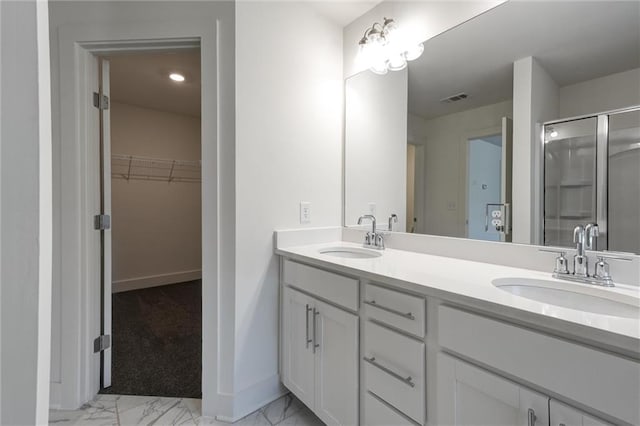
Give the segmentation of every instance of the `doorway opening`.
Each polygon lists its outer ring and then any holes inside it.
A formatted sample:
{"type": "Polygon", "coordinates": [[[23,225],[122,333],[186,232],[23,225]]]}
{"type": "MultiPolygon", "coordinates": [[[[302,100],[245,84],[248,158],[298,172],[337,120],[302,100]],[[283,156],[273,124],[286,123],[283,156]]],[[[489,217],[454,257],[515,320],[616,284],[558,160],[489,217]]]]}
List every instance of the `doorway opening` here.
{"type": "Polygon", "coordinates": [[[201,114],[200,49],[194,48],[158,52],[117,54],[101,58],[103,89],[108,86],[108,119],[103,119],[103,162],[104,168],[103,203],[111,209],[110,235],[104,247],[105,278],[111,273],[111,279],[105,285],[104,309],[102,321],[111,327],[111,352],[103,357],[103,393],[155,396],[200,398],[202,365],[202,261],[201,114]]]}
{"type": "Polygon", "coordinates": [[[468,160],[467,169],[467,238],[489,241],[501,241],[501,236],[494,226],[487,226],[487,205],[501,203],[502,169],[502,134],[498,134],[477,138],[469,138],[467,148],[467,156],[468,160]]]}

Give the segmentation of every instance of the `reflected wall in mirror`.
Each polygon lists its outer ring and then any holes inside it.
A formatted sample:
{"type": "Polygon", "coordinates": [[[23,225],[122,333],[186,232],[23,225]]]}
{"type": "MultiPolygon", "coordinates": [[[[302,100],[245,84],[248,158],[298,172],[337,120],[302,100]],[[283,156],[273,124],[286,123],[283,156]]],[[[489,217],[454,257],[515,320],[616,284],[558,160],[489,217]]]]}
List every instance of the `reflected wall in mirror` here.
{"type": "MultiPolygon", "coordinates": [[[[640,143],[632,130],[626,130],[624,142],[611,142],[607,165],[609,180],[596,179],[597,168],[590,168],[595,186],[556,196],[557,205],[549,204],[553,196],[546,189],[545,177],[561,176],[566,163],[546,161],[542,134],[546,123],[564,121],[569,128],[579,123],[566,119],[584,115],[597,117],[605,112],[640,105],[640,2],[528,2],[521,1],[505,3],[424,43],[424,55],[408,65],[408,70],[379,76],[366,71],[346,79],[345,160],[345,226],[354,226],[360,215],[374,212],[383,228],[392,212],[402,218],[392,230],[497,241],[562,245],[573,245],[563,229],[600,220],[594,206],[589,217],[580,200],[604,198],[609,187],[608,219],[602,217],[604,228],[615,221],[620,225],[603,236],[600,247],[605,249],[606,238],[631,227],[638,229],[640,210],[636,198],[620,195],[640,188],[630,186],[640,173],[634,149],[620,148],[640,143]],[[552,209],[575,214],[562,218],[561,230],[550,229],[552,209]]],[[[577,148],[554,156],[571,155],[576,168],[595,162],[596,150],[577,148]]],[[[607,248],[640,252],[640,246],[622,241],[607,248]]]]}

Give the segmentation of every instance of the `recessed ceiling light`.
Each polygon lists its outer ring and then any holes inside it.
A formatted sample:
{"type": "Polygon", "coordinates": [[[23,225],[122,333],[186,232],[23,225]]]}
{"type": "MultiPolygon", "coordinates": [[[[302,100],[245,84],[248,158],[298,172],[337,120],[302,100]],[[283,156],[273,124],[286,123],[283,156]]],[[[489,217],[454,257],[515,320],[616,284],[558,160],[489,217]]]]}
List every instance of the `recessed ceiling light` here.
{"type": "Polygon", "coordinates": [[[177,82],[181,82],[185,81],[185,79],[184,75],[177,73],[171,73],[169,76],[170,79],[177,82]]]}

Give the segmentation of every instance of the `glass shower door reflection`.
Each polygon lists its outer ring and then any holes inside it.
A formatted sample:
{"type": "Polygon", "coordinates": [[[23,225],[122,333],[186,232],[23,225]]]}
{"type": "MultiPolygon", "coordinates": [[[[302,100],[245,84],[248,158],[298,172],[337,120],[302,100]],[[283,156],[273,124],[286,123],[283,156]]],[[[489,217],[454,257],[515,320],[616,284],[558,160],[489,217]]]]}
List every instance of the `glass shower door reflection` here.
{"type": "Polygon", "coordinates": [[[545,158],[544,181],[544,245],[568,247],[573,245],[573,229],[577,224],[596,223],[596,162],[597,140],[597,117],[574,120],[544,125],[544,154],[545,158]]]}
{"type": "Polygon", "coordinates": [[[608,250],[617,251],[640,253],[640,110],[609,115],[608,177],[608,250]]]}

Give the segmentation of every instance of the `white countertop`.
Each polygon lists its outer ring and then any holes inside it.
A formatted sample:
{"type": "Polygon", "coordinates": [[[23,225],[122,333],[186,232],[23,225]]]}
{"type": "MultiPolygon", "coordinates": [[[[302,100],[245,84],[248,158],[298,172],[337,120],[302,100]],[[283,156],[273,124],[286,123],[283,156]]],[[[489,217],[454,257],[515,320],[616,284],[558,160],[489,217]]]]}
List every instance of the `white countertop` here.
{"type": "Polygon", "coordinates": [[[569,285],[577,286],[580,293],[597,295],[608,292],[640,299],[640,287],[619,285],[614,288],[603,288],[553,279],[549,273],[511,267],[392,249],[385,249],[381,257],[360,259],[337,257],[320,253],[321,249],[333,247],[347,247],[362,248],[360,244],[335,241],[328,243],[279,248],[275,252],[285,257],[345,273],[349,273],[449,301],[470,304],[477,304],[480,309],[489,309],[494,313],[508,316],[536,326],[564,334],[574,335],[578,338],[635,354],[640,354],[640,318],[624,318],[576,310],[540,302],[511,294],[494,286],[492,279],[513,277],[554,281],[565,287],[569,285]]]}

